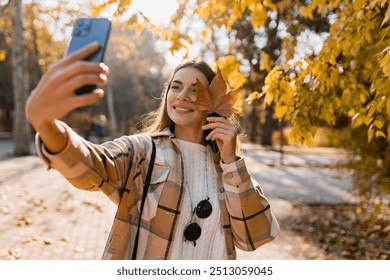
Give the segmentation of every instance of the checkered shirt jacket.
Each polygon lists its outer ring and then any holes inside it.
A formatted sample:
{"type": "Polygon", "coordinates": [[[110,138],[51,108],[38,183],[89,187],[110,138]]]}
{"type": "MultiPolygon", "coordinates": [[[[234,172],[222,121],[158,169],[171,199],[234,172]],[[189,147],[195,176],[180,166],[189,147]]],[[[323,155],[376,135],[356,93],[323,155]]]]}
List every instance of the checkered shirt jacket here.
{"type": "MultiPolygon", "coordinates": [[[[62,151],[54,155],[48,152],[37,134],[36,140],[38,153],[48,166],[61,172],[68,181],[78,188],[91,191],[101,191],[119,206],[101,259],[131,259],[134,241],[138,223],[143,186],[151,155],[152,145],[151,136],[155,142],[157,148],[155,161],[149,189],[142,214],[137,255],[137,259],[169,259],[182,204],[184,193],[185,168],[196,168],[196,166],[186,167],[184,165],[180,149],[169,129],[151,135],[139,134],[127,136],[99,145],[86,141],[65,124],[61,122],[69,137],[67,145],[62,151]]],[[[279,230],[279,225],[261,188],[249,175],[243,158],[239,158],[236,162],[228,164],[215,160],[215,165],[218,175],[219,205],[228,258],[236,259],[235,247],[245,251],[252,251],[275,238],[279,230]]]]}

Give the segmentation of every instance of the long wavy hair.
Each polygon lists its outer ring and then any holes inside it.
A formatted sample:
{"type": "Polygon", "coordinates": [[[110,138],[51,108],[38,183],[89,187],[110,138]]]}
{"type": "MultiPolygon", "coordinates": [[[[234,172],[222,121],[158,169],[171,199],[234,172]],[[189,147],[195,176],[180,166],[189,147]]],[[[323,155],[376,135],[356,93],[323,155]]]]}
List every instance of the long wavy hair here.
{"type": "Polygon", "coordinates": [[[169,118],[167,110],[167,94],[170,89],[172,81],[176,73],[180,70],[184,68],[194,68],[202,72],[207,79],[210,85],[212,80],[216,74],[211,68],[208,64],[202,61],[198,62],[194,60],[191,60],[178,65],[173,72],[169,79],[169,80],[164,89],[161,96],[161,102],[158,109],[146,115],[145,119],[142,122],[142,127],[141,132],[143,133],[150,134],[161,131],[169,127],[173,133],[174,131],[174,122],[169,118]]]}

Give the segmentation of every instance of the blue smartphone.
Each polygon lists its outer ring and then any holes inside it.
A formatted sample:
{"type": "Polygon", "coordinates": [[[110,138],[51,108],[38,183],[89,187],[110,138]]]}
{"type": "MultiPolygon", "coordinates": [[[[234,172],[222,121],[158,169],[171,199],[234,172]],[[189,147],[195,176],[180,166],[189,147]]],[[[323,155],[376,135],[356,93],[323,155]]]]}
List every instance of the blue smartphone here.
{"type": "MultiPolygon", "coordinates": [[[[104,56],[108,41],[110,33],[111,27],[111,21],[105,18],[80,18],[75,21],[72,33],[72,37],[68,47],[67,54],[69,54],[83,47],[88,44],[93,42],[98,41],[100,45],[100,49],[95,53],[84,59],[89,61],[99,63],[103,62],[104,56]]],[[[92,92],[98,86],[94,85],[88,85],[80,88],[76,90],[76,94],[84,94],[92,92]]]]}

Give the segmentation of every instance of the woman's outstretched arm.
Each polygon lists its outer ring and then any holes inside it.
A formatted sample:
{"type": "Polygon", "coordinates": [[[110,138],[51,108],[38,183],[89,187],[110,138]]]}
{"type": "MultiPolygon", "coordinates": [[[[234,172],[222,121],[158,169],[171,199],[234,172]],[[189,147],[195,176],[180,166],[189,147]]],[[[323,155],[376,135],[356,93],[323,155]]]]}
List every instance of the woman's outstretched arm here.
{"type": "Polygon", "coordinates": [[[63,149],[66,145],[68,140],[64,129],[56,120],[61,119],[74,109],[95,103],[103,97],[103,90],[99,89],[94,90],[92,93],[83,95],[76,95],[75,90],[85,85],[93,84],[104,85],[107,81],[108,67],[103,64],[98,64],[89,62],[82,60],[99,49],[99,43],[92,43],[74,53],[61,59],[55,64],[51,65],[29,97],[26,104],[26,111],[30,122],[39,135],[48,150],[53,153],[57,153],[63,149]]]}

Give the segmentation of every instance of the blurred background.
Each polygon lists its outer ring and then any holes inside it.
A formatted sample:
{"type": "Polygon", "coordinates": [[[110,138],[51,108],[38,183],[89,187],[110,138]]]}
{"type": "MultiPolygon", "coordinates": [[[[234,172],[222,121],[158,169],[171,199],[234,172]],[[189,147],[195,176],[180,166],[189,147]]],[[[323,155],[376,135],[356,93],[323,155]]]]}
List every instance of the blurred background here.
{"type": "MultiPolygon", "coordinates": [[[[384,0],[293,0],[163,0],[42,1],[0,0],[0,196],[0,217],[6,222],[15,207],[7,190],[12,185],[8,181],[18,174],[31,174],[36,166],[42,173],[44,168],[29,157],[36,154],[33,142],[35,132],[28,123],[24,109],[27,98],[49,66],[65,54],[74,21],[78,18],[95,16],[111,18],[113,25],[105,60],[110,69],[109,83],[105,87],[105,98],[98,104],[75,110],[63,120],[90,141],[98,143],[123,135],[136,132],[144,115],[157,108],[164,86],[175,66],[185,59],[203,59],[214,68],[219,67],[230,88],[241,88],[241,95],[236,105],[244,136],[243,150],[248,156],[252,171],[270,186],[271,197],[287,209],[300,212],[293,218],[280,212],[287,233],[297,237],[296,242],[309,244],[306,248],[316,247],[322,253],[300,254],[292,247],[296,258],[390,259],[390,242],[389,205],[390,179],[390,4],[384,0]],[[331,187],[343,192],[342,199],[329,199],[318,190],[331,187]],[[270,168],[268,178],[260,170],[270,168]],[[308,187],[294,193],[302,185],[308,187]]],[[[16,252],[10,242],[8,247],[0,248],[1,258],[29,258],[16,252]]],[[[28,226],[32,223],[26,215],[18,213],[17,225],[28,226]]],[[[33,196],[28,198],[41,207],[44,199],[33,196]]],[[[14,244],[23,244],[22,240],[15,240],[14,244]]],[[[27,244],[39,242],[33,238],[27,244]]],[[[89,203],[80,203],[85,206],[97,205],[89,203]]],[[[51,245],[52,241],[40,244],[51,245]]],[[[10,230],[5,237],[12,235],[10,230]]]]}

